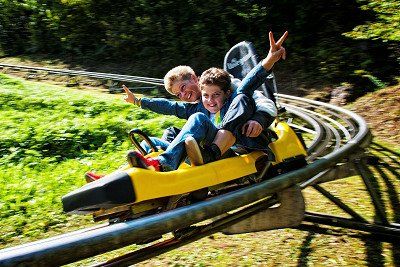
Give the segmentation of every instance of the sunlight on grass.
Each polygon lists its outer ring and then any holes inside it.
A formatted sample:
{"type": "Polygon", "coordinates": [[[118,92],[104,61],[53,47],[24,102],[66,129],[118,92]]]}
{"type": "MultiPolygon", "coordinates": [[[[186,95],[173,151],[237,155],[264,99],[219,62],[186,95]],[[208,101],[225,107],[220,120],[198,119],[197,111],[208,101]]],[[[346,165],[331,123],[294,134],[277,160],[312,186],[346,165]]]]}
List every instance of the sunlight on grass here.
{"type": "MultiPolygon", "coordinates": [[[[160,116],[137,108],[123,102],[121,96],[25,81],[0,74],[0,195],[0,249],[64,233],[94,225],[90,216],[67,215],[62,212],[61,196],[85,184],[83,176],[86,171],[94,170],[100,173],[109,173],[124,164],[126,152],[132,148],[126,133],[133,128],[139,128],[154,136],[160,136],[164,128],[172,125],[181,126],[183,121],[167,116],[160,116]]],[[[285,229],[228,236],[218,233],[141,263],[137,266],[171,265],[176,266],[356,266],[395,266],[399,261],[399,245],[374,240],[356,231],[335,227],[325,227],[319,232],[285,229]]],[[[378,165],[369,167],[377,179],[373,185],[379,189],[379,195],[385,206],[385,210],[391,222],[400,222],[399,205],[400,171],[399,157],[382,148],[381,152],[370,150],[381,159],[378,165]]],[[[322,184],[322,186],[370,221],[376,220],[376,213],[360,175],[322,184]]],[[[340,216],[350,217],[313,189],[308,188],[303,191],[308,210],[340,216]]],[[[127,247],[69,265],[78,266],[100,263],[136,249],[136,245],[127,247]]],[[[304,134],[305,139],[308,144],[312,138],[312,134],[304,134]]],[[[399,154],[399,148],[391,148],[399,154]]]]}
{"type": "Polygon", "coordinates": [[[72,190],[82,186],[85,182],[83,176],[86,171],[94,170],[104,173],[112,172],[124,163],[126,152],[132,147],[127,138],[128,131],[132,128],[138,127],[143,129],[150,135],[160,136],[163,128],[180,122],[176,118],[155,115],[123,102],[121,96],[87,91],[39,83],[30,82],[0,74],[0,117],[2,122],[0,126],[0,228],[0,247],[6,247],[30,240],[46,237],[65,231],[83,227],[92,223],[90,217],[65,215],[62,211],[61,197],[72,190]]]}

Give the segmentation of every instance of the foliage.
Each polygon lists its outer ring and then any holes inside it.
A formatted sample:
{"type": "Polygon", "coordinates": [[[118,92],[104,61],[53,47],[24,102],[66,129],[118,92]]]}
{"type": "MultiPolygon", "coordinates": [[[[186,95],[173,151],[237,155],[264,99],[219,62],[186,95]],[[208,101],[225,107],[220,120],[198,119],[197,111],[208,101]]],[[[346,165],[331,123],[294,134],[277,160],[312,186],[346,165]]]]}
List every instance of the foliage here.
{"type": "Polygon", "coordinates": [[[107,173],[113,171],[123,164],[126,152],[132,148],[128,141],[127,132],[132,128],[141,128],[150,135],[160,136],[164,128],[173,124],[182,125],[181,121],[168,116],[158,116],[124,103],[121,99],[112,95],[100,94],[69,88],[26,82],[0,74],[0,165],[0,226],[1,232],[0,245],[21,237],[28,238],[36,238],[44,233],[56,232],[65,226],[76,227],[83,223],[87,224],[91,218],[70,217],[62,213],[61,196],[84,184],[83,173],[92,169],[107,173]]]}
{"type": "Polygon", "coordinates": [[[360,7],[364,10],[368,10],[373,11],[376,15],[376,20],[369,21],[365,24],[356,26],[351,32],[345,33],[346,36],[357,39],[380,39],[384,41],[393,41],[400,42],[400,12],[399,14],[400,6],[400,2],[397,0],[360,0],[359,2],[364,4],[360,7]]]}
{"type": "Polygon", "coordinates": [[[359,83],[360,77],[354,74],[356,70],[366,71],[386,83],[393,83],[399,72],[398,26],[400,16],[396,13],[399,3],[395,0],[369,0],[357,1],[334,0],[329,2],[284,0],[280,1],[236,1],[215,0],[207,1],[193,0],[189,1],[153,0],[127,1],[59,0],[32,0],[16,1],[0,0],[0,50],[6,55],[34,53],[48,53],[66,58],[77,57],[81,59],[110,60],[114,62],[127,62],[136,66],[134,74],[153,77],[162,77],[171,67],[181,64],[191,65],[199,73],[210,66],[220,66],[225,52],[236,43],[243,40],[253,41],[260,54],[265,56],[268,45],[268,31],[272,30],[279,35],[286,29],[290,33],[287,45],[291,60],[285,64],[280,64],[290,75],[289,79],[305,81],[321,86],[325,83],[339,84],[343,82],[359,83]],[[383,43],[375,39],[389,40],[391,43],[383,43]]]}
{"type": "MultiPolygon", "coordinates": [[[[152,135],[161,135],[161,129],[172,124],[180,126],[182,122],[167,116],[160,116],[140,110],[122,102],[119,96],[23,81],[0,74],[0,145],[12,135],[16,140],[24,140],[30,125],[31,138],[43,143],[49,141],[42,138],[49,131],[57,137],[56,133],[69,132],[69,127],[73,127],[75,132],[90,131],[90,135],[104,138],[96,124],[107,127],[102,121],[114,126],[106,129],[121,138],[110,143],[99,141],[96,146],[81,150],[81,155],[69,152],[61,159],[57,155],[45,156],[32,144],[31,151],[15,161],[10,160],[9,154],[2,154],[0,161],[0,248],[8,247],[88,227],[93,224],[90,216],[73,216],[62,213],[60,197],[84,184],[83,173],[90,170],[106,173],[117,168],[124,163],[124,156],[130,147],[123,132],[134,127],[142,128],[152,135]],[[76,122],[70,124],[65,121],[76,122]],[[85,124],[92,125],[92,129],[85,124]]],[[[378,241],[374,235],[365,235],[361,232],[335,227],[326,227],[316,231],[307,231],[296,229],[281,229],[261,232],[227,236],[219,233],[153,258],[142,265],[213,265],[220,266],[287,265],[372,266],[384,265],[393,266],[399,261],[398,244],[378,241]]],[[[380,149],[376,153],[380,158],[379,162],[389,165],[378,182],[374,182],[374,187],[379,189],[379,199],[383,201],[390,221],[396,223],[400,222],[398,211],[399,165],[399,148],[380,149]]],[[[322,184],[328,190],[370,221],[376,219],[374,209],[361,178],[353,177],[322,184]]],[[[304,194],[308,210],[344,216],[343,212],[311,188],[306,188],[304,194]]],[[[134,245],[126,248],[103,254],[71,265],[76,266],[94,265],[131,252],[138,247],[134,245]]],[[[62,138],[78,141],[72,133],[62,138]]],[[[64,149],[71,150],[76,148],[61,143],[64,149]]],[[[83,144],[89,142],[86,135],[81,135],[83,144]]],[[[366,111],[375,114],[370,108],[366,106],[366,111]]],[[[372,101],[383,97],[371,97],[372,101]]],[[[12,146],[20,145],[17,141],[12,146]]],[[[383,91],[379,93],[391,94],[383,91]]]]}
{"type": "MultiPolygon", "coordinates": [[[[381,41],[386,44],[389,52],[389,57],[393,58],[395,62],[392,62],[391,66],[400,66],[400,50],[399,46],[400,38],[400,2],[397,0],[358,0],[362,4],[361,9],[372,13],[374,14],[373,19],[366,21],[362,24],[356,26],[351,31],[343,33],[344,36],[358,40],[372,40],[381,41]]],[[[373,83],[376,84],[380,79],[376,77],[378,75],[371,75],[367,78],[373,77],[374,79],[373,83]]],[[[383,83],[379,82],[378,88],[382,88],[383,83]]],[[[378,65],[384,66],[384,61],[383,63],[378,65]]],[[[383,52],[381,51],[377,51],[378,54],[383,52]]],[[[386,59],[386,54],[382,56],[386,59]]]]}

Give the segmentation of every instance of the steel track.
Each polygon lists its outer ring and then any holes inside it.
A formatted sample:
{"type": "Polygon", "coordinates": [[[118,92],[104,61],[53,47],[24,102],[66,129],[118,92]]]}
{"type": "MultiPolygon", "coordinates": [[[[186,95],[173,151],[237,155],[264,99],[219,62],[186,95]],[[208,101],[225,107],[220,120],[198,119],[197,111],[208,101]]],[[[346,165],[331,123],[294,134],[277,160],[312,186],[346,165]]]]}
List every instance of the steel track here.
{"type": "MultiPolygon", "coordinates": [[[[347,110],[325,103],[277,93],[281,106],[286,108],[287,112],[284,116],[290,123],[292,127],[302,132],[306,140],[309,155],[307,159],[309,165],[301,169],[284,174],[254,185],[205,201],[159,214],[127,222],[101,226],[74,232],[6,249],[0,250],[0,266],[27,265],[62,265],[90,257],[171,232],[177,229],[187,229],[182,236],[160,242],[102,264],[102,266],[124,266],[145,260],[218,231],[276,203],[273,194],[298,183],[303,188],[317,185],[340,164],[351,160],[368,145],[371,139],[369,131],[364,120],[356,114],[347,110]],[[231,214],[210,223],[195,227],[193,225],[226,213],[231,214]],[[246,206],[245,210],[240,208],[246,206]]],[[[162,85],[162,80],[153,78],[81,71],[59,70],[0,64],[0,68],[39,72],[61,75],[78,75],[110,80],[136,82],[155,85],[162,85]]],[[[362,230],[371,229],[391,236],[400,237],[400,226],[388,223],[381,225],[371,224],[354,212],[348,209],[347,210],[358,221],[346,221],[339,219],[339,226],[362,230]]],[[[306,213],[305,221],[314,222],[325,222],[329,225],[333,225],[338,222],[338,218],[317,214],[306,213]]],[[[326,192],[322,191],[338,205],[345,209],[345,205],[326,192]]],[[[343,178],[333,176],[332,179],[343,178]]]]}

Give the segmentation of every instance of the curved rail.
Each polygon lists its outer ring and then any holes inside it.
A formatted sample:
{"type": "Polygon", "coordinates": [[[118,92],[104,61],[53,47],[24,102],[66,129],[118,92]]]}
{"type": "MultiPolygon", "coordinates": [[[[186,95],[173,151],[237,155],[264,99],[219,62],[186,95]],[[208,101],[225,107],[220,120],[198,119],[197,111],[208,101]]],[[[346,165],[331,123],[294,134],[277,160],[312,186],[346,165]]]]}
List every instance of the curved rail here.
{"type": "MultiPolygon", "coordinates": [[[[0,250],[0,265],[9,266],[39,262],[43,265],[59,265],[73,262],[146,240],[152,237],[162,235],[178,229],[185,228],[197,223],[237,209],[267,198],[273,194],[296,184],[303,183],[314,179],[354,153],[369,140],[369,130],[364,120],[357,114],[339,107],[317,101],[281,94],[277,94],[282,105],[287,107],[288,115],[293,117],[298,122],[292,123],[312,135],[309,141],[309,165],[301,169],[284,174],[251,186],[198,203],[159,214],[134,220],[76,232],[27,244],[6,249],[0,250]],[[322,111],[316,112],[298,106],[312,105],[322,111]],[[347,118],[343,121],[341,117],[347,118]]],[[[132,80],[159,85],[163,80],[156,79],[133,76],[132,80]]],[[[97,77],[119,79],[117,75],[96,75],[92,73],[85,73],[97,77]]],[[[211,232],[218,228],[233,222],[229,220],[207,230],[211,232]]],[[[265,203],[261,207],[254,203],[254,210],[266,208],[265,203]]],[[[128,81],[131,76],[121,75],[121,80],[128,81]]],[[[84,75],[83,72],[68,72],[75,74],[84,75]]]]}

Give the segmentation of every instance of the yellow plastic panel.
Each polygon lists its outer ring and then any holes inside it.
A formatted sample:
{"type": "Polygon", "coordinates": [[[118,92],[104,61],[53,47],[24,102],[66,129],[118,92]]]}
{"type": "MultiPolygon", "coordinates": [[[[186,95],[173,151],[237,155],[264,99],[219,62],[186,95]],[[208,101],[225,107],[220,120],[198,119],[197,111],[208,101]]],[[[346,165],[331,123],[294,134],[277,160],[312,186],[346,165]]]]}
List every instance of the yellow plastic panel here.
{"type": "Polygon", "coordinates": [[[221,160],[201,166],[186,168],[179,168],[178,170],[167,172],[157,172],[149,170],[137,168],[130,168],[125,170],[131,177],[136,196],[136,202],[162,197],[186,193],[199,189],[215,185],[245,176],[256,172],[255,163],[256,159],[263,155],[263,152],[256,151],[248,154],[221,160]]]}
{"type": "Polygon", "coordinates": [[[291,127],[287,123],[283,122],[279,122],[273,130],[277,133],[278,137],[276,141],[271,143],[269,146],[275,154],[276,159],[276,163],[279,163],[288,158],[301,155],[307,156],[307,153],[298,137],[291,127]]]}

